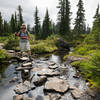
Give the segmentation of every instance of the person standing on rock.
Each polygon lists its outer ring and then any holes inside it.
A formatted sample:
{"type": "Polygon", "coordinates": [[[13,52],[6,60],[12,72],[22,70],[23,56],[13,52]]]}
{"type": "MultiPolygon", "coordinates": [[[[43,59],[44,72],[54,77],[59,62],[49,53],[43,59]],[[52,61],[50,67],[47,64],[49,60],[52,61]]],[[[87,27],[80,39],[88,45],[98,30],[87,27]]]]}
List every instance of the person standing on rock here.
{"type": "Polygon", "coordinates": [[[19,36],[20,38],[20,42],[21,56],[22,56],[24,51],[26,50],[28,53],[28,55],[31,61],[32,57],[31,59],[31,53],[29,40],[31,40],[33,42],[32,38],[30,36],[28,30],[27,32],[27,28],[25,24],[22,24],[21,29],[17,34],[15,31],[15,36],[19,36]]]}

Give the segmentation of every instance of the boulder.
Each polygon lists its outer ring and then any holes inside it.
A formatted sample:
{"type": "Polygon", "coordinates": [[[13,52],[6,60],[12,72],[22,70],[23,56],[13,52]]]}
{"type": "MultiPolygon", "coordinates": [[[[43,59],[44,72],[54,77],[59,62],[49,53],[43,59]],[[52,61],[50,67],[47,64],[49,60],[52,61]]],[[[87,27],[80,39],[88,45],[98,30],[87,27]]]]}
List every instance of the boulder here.
{"type": "Polygon", "coordinates": [[[58,42],[57,45],[59,48],[68,49],[66,50],[70,51],[70,47],[71,47],[69,43],[65,41],[61,38],[58,38],[58,42]]]}
{"type": "Polygon", "coordinates": [[[58,100],[62,97],[61,96],[60,94],[49,94],[46,96],[44,96],[44,100],[58,100]]]}
{"type": "Polygon", "coordinates": [[[21,83],[16,86],[16,89],[14,89],[15,93],[18,94],[22,94],[26,93],[31,90],[36,88],[35,87],[32,83],[31,85],[29,81],[25,81],[24,83],[21,83]]]}
{"type": "Polygon", "coordinates": [[[18,81],[18,77],[15,77],[8,82],[11,83],[18,81]]]}
{"type": "Polygon", "coordinates": [[[73,62],[82,60],[89,59],[86,57],[80,57],[72,56],[68,56],[67,59],[67,61],[73,62]]]}
{"type": "Polygon", "coordinates": [[[58,68],[58,65],[53,65],[49,66],[50,69],[54,69],[58,68]]]}
{"type": "Polygon", "coordinates": [[[48,69],[44,69],[36,74],[40,75],[38,76],[57,76],[61,74],[57,71],[55,71],[48,69]]]}
{"type": "Polygon", "coordinates": [[[46,82],[44,90],[45,89],[47,91],[53,91],[61,93],[65,93],[68,89],[69,87],[66,81],[55,77],[53,78],[48,78],[50,79],[46,82]]]}
{"type": "Polygon", "coordinates": [[[41,76],[36,80],[35,79],[34,83],[36,86],[40,86],[44,84],[46,82],[47,78],[46,76],[41,76]]]}
{"type": "Polygon", "coordinates": [[[33,65],[31,64],[33,63],[29,62],[21,65],[24,67],[31,66],[33,65]]]}
{"type": "Polygon", "coordinates": [[[25,97],[23,100],[36,100],[33,98],[25,97]]]}
{"type": "Polygon", "coordinates": [[[76,99],[78,99],[82,97],[83,93],[83,91],[82,91],[76,87],[72,86],[70,86],[72,96],[76,99]]]}
{"type": "Polygon", "coordinates": [[[27,70],[31,70],[33,68],[31,67],[20,67],[16,68],[16,71],[20,71],[27,70]]]}
{"type": "Polygon", "coordinates": [[[8,50],[8,53],[15,53],[15,51],[13,50],[8,50]]]}
{"type": "Polygon", "coordinates": [[[0,45],[0,49],[3,49],[2,45],[1,47],[0,45]]]}
{"type": "Polygon", "coordinates": [[[43,67],[36,67],[31,70],[31,71],[36,72],[43,70],[43,67]]]}
{"type": "Polygon", "coordinates": [[[47,65],[52,66],[56,64],[56,63],[52,61],[51,61],[47,63],[49,64],[47,65]]]}
{"type": "Polygon", "coordinates": [[[21,95],[16,95],[18,96],[13,96],[13,100],[23,100],[23,97],[25,96],[21,95]]]}
{"type": "Polygon", "coordinates": [[[22,61],[28,61],[30,59],[27,57],[23,57],[19,59],[22,61]]]}

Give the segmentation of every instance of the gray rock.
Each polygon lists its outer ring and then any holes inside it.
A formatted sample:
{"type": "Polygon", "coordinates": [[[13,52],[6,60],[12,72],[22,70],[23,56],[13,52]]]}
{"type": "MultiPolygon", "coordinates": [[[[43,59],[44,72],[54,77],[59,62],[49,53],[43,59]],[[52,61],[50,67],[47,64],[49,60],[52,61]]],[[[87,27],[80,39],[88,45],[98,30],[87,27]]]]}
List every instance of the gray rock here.
{"type": "Polygon", "coordinates": [[[57,71],[55,71],[48,69],[44,69],[36,74],[40,75],[38,76],[57,76],[61,74],[57,71]]]}
{"type": "Polygon", "coordinates": [[[62,80],[58,78],[54,77],[55,78],[48,78],[50,79],[46,82],[45,87],[44,89],[48,91],[51,91],[49,90],[54,91],[62,93],[65,93],[68,89],[69,87],[66,81],[64,80],[62,80]]]}
{"type": "Polygon", "coordinates": [[[47,79],[47,77],[45,76],[41,76],[36,80],[35,79],[34,84],[37,86],[39,86],[45,83],[47,79]]]}
{"type": "Polygon", "coordinates": [[[8,50],[8,53],[15,53],[15,51],[13,50],[8,50]]]}
{"type": "Polygon", "coordinates": [[[23,100],[36,100],[33,98],[25,97],[23,100]]]}
{"type": "Polygon", "coordinates": [[[16,68],[16,71],[28,70],[32,69],[32,67],[20,67],[16,68]]]}
{"type": "Polygon", "coordinates": [[[52,61],[51,61],[47,64],[50,66],[54,66],[56,63],[52,61]]]}
{"type": "Polygon", "coordinates": [[[18,77],[15,77],[8,82],[11,83],[18,81],[18,77]]]}
{"type": "Polygon", "coordinates": [[[23,100],[23,97],[25,96],[21,95],[16,95],[18,96],[13,96],[13,100],[23,100]]]}
{"type": "Polygon", "coordinates": [[[32,66],[32,64],[33,63],[29,62],[27,63],[26,63],[22,65],[23,67],[32,66]]]}
{"type": "Polygon", "coordinates": [[[1,47],[0,45],[0,49],[3,49],[2,45],[1,47]]]}
{"type": "Polygon", "coordinates": [[[44,96],[44,100],[58,100],[62,97],[61,96],[60,94],[49,94],[46,96],[44,96]]]}
{"type": "Polygon", "coordinates": [[[31,71],[36,72],[43,70],[43,67],[36,67],[31,70],[31,71]]]}
{"type": "Polygon", "coordinates": [[[28,61],[30,59],[27,57],[23,57],[19,59],[22,61],[28,61]]]}
{"type": "Polygon", "coordinates": [[[78,99],[82,97],[83,93],[83,91],[73,86],[70,86],[72,96],[76,99],[78,99]]]}
{"type": "Polygon", "coordinates": [[[21,83],[16,86],[16,89],[13,90],[17,93],[15,94],[22,94],[26,93],[31,90],[35,88],[35,87],[32,83],[32,86],[29,81],[25,81],[24,83],[21,83]]]}
{"type": "Polygon", "coordinates": [[[53,65],[49,66],[50,69],[54,69],[58,68],[58,65],[53,65]]]}

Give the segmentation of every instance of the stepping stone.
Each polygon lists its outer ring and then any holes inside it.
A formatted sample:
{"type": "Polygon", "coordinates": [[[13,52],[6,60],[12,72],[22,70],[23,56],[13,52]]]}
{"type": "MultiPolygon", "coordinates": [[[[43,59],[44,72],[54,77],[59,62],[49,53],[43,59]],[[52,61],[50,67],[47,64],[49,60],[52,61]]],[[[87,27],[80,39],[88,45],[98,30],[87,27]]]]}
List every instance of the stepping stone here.
{"type": "Polygon", "coordinates": [[[58,65],[53,65],[49,66],[50,69],[54,69],[58,68],[58,65]]]}
{"type": "Polygon", "coordinates": [[[23,57],[19,59],[22,61],[28,61],[30,59],[27,57],[23,57]]]}
{"type": "Polygon", "coordinates": [[[70,86],[72,96],[76,99],[80,99],[78,98],[82,97],[83,93],[84,92],[76,87],[72,86],[70,86]]]}
{"type": "Polygon", "coordinates": [[[36,80],[35,79],[34,83],[36,86],[40,86],[44,84],[47,80],[47,77],[45,76],[41,76],[36,80]]]}
{"type": "Polygon", "coordinates": [[[49,94],[46,96],[44,96],[44,100],[58,100],[62,97],[61,96],[60,94],[49,94]]]}
{"type": "Polygon", "coordinates": [[[13,83],[17,81],[18,81],[18,77],[15,77],[9,81],[9,83],[13,83]]]}
{"type": "Polygon", "coordinates": [[[8,50],[9,53],[15,53],[15,51],[13,50],[8,50]]]}
{"type": "Polygon", "coordinates": [[[29,62],[27,63],[26,63],[22,65],[23,67],[32,66],[32,64],[33,63],[29,62]]]}
{"type": "Polygon", "coordinates": [[[66,81],[55,77],[53,78],[48,78],[50,79],[46,82],[44,90],[49,91],[54,91],[60,93],[65,93],[68,89],[69,87],[66,81]]]}
{"type": "Polygon", "coordinates": [[[43,67],[35,67],[30,71],[37,72],[43,70],[43,67]]]}
{"type": "Polygon", "coordinates": [[[34,67],[19,67],[15,69],[17,70],[15,71],[21,71],[26,70],[30,70],[34,67]]]}
{"type": "Polygon", "coordinates": [[[29,81],[25,81],[24,83],[21,83],[16,86],[16,89],[14,89],[15,93],[18,94],[23,94],[28,92],[33,89],[35,89],[35,87],[32,83],[32,86],[29,81]]]}
{"type": "Polygon", "coordinates": [[[36,100],[33,98],[25,97],[23,100],[36,100]]]}
{"type": "Polygon", "coordinates": [[[56,64],[55,62],[51,61],[48,63],[50,67],[51,66],[52,66],[56,64]]]}
{"type": "Polygon", "coordinates": [[[61,74],[57,71],[55,71],[48,69],[45,69],[41,70],[41,71],[37,73],[37,75],[42,76],[57,76],[61,74]]]}
{"type": "Polygon", "coordinates": [[[21,95],[16,95],[18,96],[13,96],[13,100],[23,100],[23,97],[25,96],[21,95]]]}

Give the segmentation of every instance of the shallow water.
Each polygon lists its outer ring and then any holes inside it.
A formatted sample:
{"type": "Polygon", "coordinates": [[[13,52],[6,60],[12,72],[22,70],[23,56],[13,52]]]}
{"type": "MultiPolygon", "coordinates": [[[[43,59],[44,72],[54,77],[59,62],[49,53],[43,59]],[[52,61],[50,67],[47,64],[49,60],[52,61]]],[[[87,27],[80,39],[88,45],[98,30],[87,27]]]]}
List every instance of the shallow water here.
{"type": "MultiPolygon", "coordinates": [[[[42,57],[34,60],[33,65],[33,67],[42,66],[45,68],[49,67],[48,66],[48,62],[52,61],[59,65],[60,67],[61,65],[61,68],[60,68],[62,71],[62,76],[64,76],[64,77],[67,81],[70,86],[75,86],[82,90],[83,91],[89,87],[86,86],[86,82],[83,80],[85,79],[79,78],[78,79],[73,77],[76,73],[75,67],[74,69],[70,64],[63,64],[61,59],[60,56],[56,55],[51,55],[48,59],[47,61],[47,58],[42,57]],[[62,70],[62,67],[67,68],[65,69],[67,70],[62,70]],[[63,72],[64,71],[66,72],[63,72]]],[[[18,82],[14,83],[9,83],[9,79],[10,81],[13,77],[17,76],[19,78],[19,82],[20,80],[21,82],[20,73],[16,74],[18,75],[14,74],[15,70],[15,67],[19,65],[15,64],[10,64],[6,70],[2,73],[2,79],[0,83],[0,100],[13,100],[13,97],[15,94],[13,90],[15,87],[17,83],[18,82]]],[[[31,91],[27,94],[23,95],[26,96],[33,97],[33,95],[36,99],[37,100],[43,100],[44,95],[44,91],[43,90],[44,86],[40,86],[42,87],[37,87],[36,89],[31,91]]],[[[75,100],[72,96],[70,92],[68,92],[64,94],[60,100],[75,100]]],[[[35,76],[32,81],[35,81],[33,80],[37,79],[38,75],[37,77],[37,73],[31,73],[36,75],[35,76]]]]}

